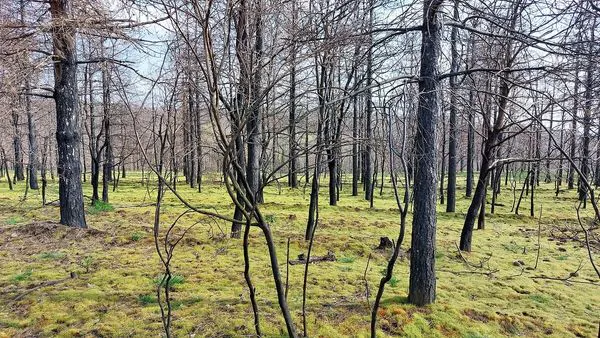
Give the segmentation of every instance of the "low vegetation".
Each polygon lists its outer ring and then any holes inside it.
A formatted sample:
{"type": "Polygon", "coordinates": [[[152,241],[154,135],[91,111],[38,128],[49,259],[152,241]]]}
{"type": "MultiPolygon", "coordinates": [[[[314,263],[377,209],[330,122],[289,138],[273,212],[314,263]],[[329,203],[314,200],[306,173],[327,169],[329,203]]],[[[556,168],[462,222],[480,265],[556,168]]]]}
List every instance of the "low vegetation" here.
{"type": "MultiPolygon", "coordinates": [[[[593,271],[578,226],[575,211],[576,191],[566,191],[555,198],[552,185],[542,184],[536,192],[536,216],[542,208],[542,220],[511,212],[512,194],[507,190],[501,194],[494,215],[488,215],[485,230],[475,230],[472,253],[458,253],[457,244],[469,199],[459,197],[456,214],[445,213],[442,205],[438,211],[436,267],[438,271],[438,298],[433,305],[420,308],[407,304],[409,248],[410,240],[403,248],[379,309],[378,336],[439,337],[499,337],[503,336],[552,337],[593,337],[597,336],[600,307],[600,282],[593,271]],[[538,225],[541,230],[538,260],[538,225]]],[[[164,275],[155,252],[152,230],[154,207],[139,174],[130,173],[111,197],[111,207],[86,214],[89,229],[68,228],[49,222],[58,218],[57,206],[41,207],[41,198],[35,190],[22,202],[22,190],[9,191],[3,180],[0,184],[0,337],[27,336],[98,336],[111,337],[160,335],[162,331],[156,289],[164,275]]],[[[308,326],[314,337],[369,336],[369,307],[386,264],[391,250],[376,250],[380,237],[396,238],[398,230],[398,212],[389,187],[385,187],[382,195],[376,194],[373,208],[364,200],[351,196],[348,187],[344,186],[338,207],[321,206],[313,253],[318,256],[333,252],[338,260],[311,264],[307,297],[308,326]]],[[[253,320],[248,290],[244,281],[241,239],[229,239],[229,224],[190,214],[184,217],[173,231],[181,234],[187,225],[201,221],[188,232],[175,250],[170,284],[173,310],[173,335],[178,336],[236,336],[253,334],[253,320]]],[[[280,262],[285,262],[288,237],[291,260],[307,250],[305,238],[307,196],[302,189],[279,189],[270,186],[265,192],[264,211],[272,225],[280,262]]],[[[265,336],[286,336],[278,307],[263,237],[256,228],[250,232],[251,271],[265,336]]],[[[182,185],[178,190],[190,203],[227,214],[234,210],[222,186],[216,182],[205,185],[202,194],[182,185]]],[[[300,324],[303,264],[290,266],[288,301],[295,320],[300,324]]],[[[184,208],[169,192],[163,203],[163,224],[170,223],[184,208]]],[[[48,193],[57,195],[57,184],[50,183],[48,193]]]]}

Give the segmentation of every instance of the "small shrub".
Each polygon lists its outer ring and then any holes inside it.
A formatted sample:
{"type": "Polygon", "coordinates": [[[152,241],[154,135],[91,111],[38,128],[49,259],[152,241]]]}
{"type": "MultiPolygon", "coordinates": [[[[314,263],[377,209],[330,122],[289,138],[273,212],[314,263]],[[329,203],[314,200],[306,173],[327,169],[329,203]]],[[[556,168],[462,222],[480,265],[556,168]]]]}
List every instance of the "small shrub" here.
{"type": "Polygon", "coordinates": [[[32,273],[32,271],[31,269],[27,269],[27,270],[23,272],[18,274],[11,277],[11,281],[15,282],[19,282],[27,280],[31,277],[32,273]]]}
{"type": "MultiPolygon", "coordinates": [[[[169,289],[174,289],[175,286],[183,284],[185,280],[183,276],[179,275],[172,275],[170,280],[169,281],[169,289]]],[[[161,286],[163,288],[166,282],[166,276],[161,274],[154,279],[154,283],[161,286]]]]}
{"type": "Polygon", "coordinates": [[[93,257],[89,256],[85,256],[87,257],[82,258],[78,265],[82,266],[86,271],[86,273],[88,273],[94,265],[94,261],[93,257]]]}
{"type": "Polygon", "coordinates": [[[265,215],[265,221],[269,223],[271,223],[275,222],[275,216],[272,214],[269,214],[265,215]]]}

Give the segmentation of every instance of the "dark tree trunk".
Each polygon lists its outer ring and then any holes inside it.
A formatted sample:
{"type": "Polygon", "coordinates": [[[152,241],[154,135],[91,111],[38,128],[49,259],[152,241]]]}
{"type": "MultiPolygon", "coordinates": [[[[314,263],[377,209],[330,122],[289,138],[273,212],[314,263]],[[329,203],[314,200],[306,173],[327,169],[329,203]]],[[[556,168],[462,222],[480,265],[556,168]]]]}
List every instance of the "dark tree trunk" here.
{"type": "Polygon", "coordinates": [[[485,198],[486,181],[489,170],[490,159],[491,153],[492,135],[490,135],[488,140],[484,143],[484,151],[480,168],[479,176],[473,197],[465,218],[465,222],[461,233],[460,250],[467,251],[471,251],[471,242],[474,225],[476,219],[480,208],[485,198]]]}
{"type": "Polygon", "coordinates": [[[197,139],[197,124],[196,120],[197,116],[196,109],[197,111],[196,105],[199,103],[195,101],[194,87],[195,87],[191,73],[188,76],[187,90],[188,106],[188,120],[185,127],[189,129],[189,139],[188,148],[184,150],[189,154],[188,161],[189,161],[188,172],[188,182],[191,188],[196,188],[197,180],[197,139]]]}
{"type": "MultiPolygon", "coordinates": [[[[580,63],[578,58],[575,65],[574,89],[573,94],[573,104],[572,123],[571,130],[570,151],[569,155],[571,159],[575,159],[576,152],[577,134],[577,118],[579,107],[579,71],[580,63]]],[[[574,163],[570,163],[567,180],[568,184],[568,189],[574,189],[574,178],[575,172],[574,163]]]]}
{"type": "Polygon", "coordinates": [[[48,137],[44,137],[43,150],[40,171],[42,186],[42,205],[45,206],[46,204],[46,199],[47,179],[46,170],[47,166],[48,150],[48,137]]]}
{"type": "Polygon", "coordinates": [[[28,169],[29,185],[31,189],[38,189],[37,171],[38,167],[38,159],[37,155],[38,151],[35,123],[31,109],[30,86],[28,78],[25,83],[25,106],[27,117],[28,131],[29,153],[29,164],[28,169]]]}
{"type": "MultiPolygon", "coordinates": [[[[196,104],[195,115],[196,121],[196,137],[197,141],[196,145],[197,157],[197,163],[196,167],[197,171],[196,177],[197,177],[198,192],[202,192],[203,158],[202,135],[202,125],[199,101],[200,103],[200,91],[195,89],[195,100],[196,104]]],[[[199,79],[198,75],[196,75],[196,79],[199,79]]]]}
{"type": "Polygon", "coordinates": [[[54,51],[54,98],[56,106],[57,122],[56,137],[57,141],[58,155],[59,195],[60,207],[60,223],[76,227],[86,227],[81,179],[79,130],[79,122],[77,88],[76,32],[74,27],[70,26],[70,19],[72,8],[72,0],[50,0],[50,10],[52,18],[55,24],[52,30],[52,35],[54,51]]]}
{"type": "MultiPolygon", "coordinates": [[[[591,55],[593,54],[593,49],[590,49],[589,53],[590,53],[587,61],[585,90],[584,101],[584,117],[583,124],[584,122],[581,167],[581,173],[583,177],[579,178],[581,182],[582,179],[589,179],[591,166],[590,161],[590,132],[592,121],[592,99],[594,87],[593,71],[594,65],[591,55]]],[[[583,202],[583,206],[585,209],[588,195],[588,191],[585,184],[579,182],[578,186],[579,194],[579,200],[583,202]]],[[[592,28],[592,41],[594,41],[594,31],[592,28]]],[[[595,19],[593,27],[595,29],[595,19]]]]}
{"type": "MultiPolygon", "coordinates": [[[[291,53],[290,87],[289,129],[289,133],[288,137],[289,141],[288,150],[289,162],[288,169],[288,185],[292,188],[298,188],[297,167],[297,156],[296,133],[296,44],[293,42],[291,53]]],[[[296,10],[296,2],[291,3],[293,7],[292,15],[293,25],[295,25],[297,13],[296,10]]]]}
{"type": "MultiPolygon", "coordinates": [[[[457,90],[456,77],[451,76],[449,80],[450,90],[450,105],[449,128],[448,161],[448,171],[447,194],[446,212],[455,212],[456,198],[456,179],[457,163],[456,159],[457,147],[457,128],[456,124],[457,114],[457,90]]],[[[459,59],[457,46],[458,34],[458,27],[452,27],[451,34],[451,72],[457,72],[459,69],[459,59]]],[[[454,0],[453,16],[454,20],[459,21],[459,0],[454,0]]]]}
{"type": "Polygon", "coordinates": [[[304,147],[305,157],[304,170],[305,182],[308,183],[310,179],[310,170],[309,153],[308,149],[309,145],[309,120],[308,113],[305,120],[305,128],[304,147]]]}
{"type": "Polygon", "coordinates": [[[436,167],[436,128],[439,105],[438,94],[438,82],[436,78],[438,73],[437,59],[439,54],[441,29],[438,16],[443,0],[428,0],[424,2],[419,89],[420,96],[419,100],[415,141],[414,210],[413,214],[409,290],[408,299],[410,303],[420,306],[434,302],[436,295],[435,258],[436,223],[436,182],[437,178],[436,167]]]}
{"type": "MultiPolygon", "coordinates": [[[[560,156],[558,168],[558,172],[556,178],[556,196],[558,196],[560,189],[562,185],[563,175],[563,156],[561,152],[560,156]]],[[[562,109],[561,117],[560,134],[560,147],[567,148],[565,147],[564,146],[564,133],[565,113],[565,109],[562,109]]],[[[600,132],[599,135],[600,137],[600,132]]]]}
{"type": "MultiPolygon", "coordinates": [[[[317,124],[317,132],[315,164],[313,173],[309,206],[309,211],[305,236],[305,240],[311,240],[316,221],[316,212],[318,208],[319,198],[319,186],[322,139],[328,135],[323,135],[323,123],[326,119],[325,117],[326,109],[325,88],[327,80],[327,68],[323,61],[319,68],[320,70],[317,74],[319,112],[317,124]]],[[[324,59],[328,58],[326,53],[325,53],[324,59]]],[[[318,62],[317,57],[314,61],[318,62]]]]}
{"type": "Polygon", "coordinates": [[[24,173],[23,154],[22,145],[19,128],[19,116],[17,111],[13,109],[12,118],[13,122],[14,132],[13,142],[14,150],[14,174],[13,176],[14,182],[25,180],[24,173]]]}
{"type": "MultiPolygon", "coordinates": [[[[367,54],[366,77],[366,83],[367,89],[365,93],[366,95],[366,105],[365,128],[366,134],[365,141],[366,141],[364,157],[364,176],[365,198],[366,200],[371,201],[373,192],[371,182],[373,174],[372,160],[372,128],[373,102],[371,85],[372,87],[372,70],[373,58],[372,47],[369,46],[367,54]]],[[[373,13],[374,7],[371,0],[369,8],[369,27],[372,27],[373,23],[373,13]]],[[[372,40],[372,36],[370,35],[370,40],[372,40]]]]}
{"type": "Polygon", "coordinates": [[[486,208],[487,188],[487,183],[488,179],[486,179],[486,183],[484,184],[483,197],[477,221],[477,230],[481,230],[485,229],[485,220],[486,208]]]}
{"type": "Polygon", "coordinates": [[[13,191],[13,186],[12,182],[8,168],[8,161],[4,148],[0,147],[0,153],[6,174],[7,180],[9,186],[9,190],[13,191]]]}
{"type": "Polygon", "coordinates": [[[103,146],[104,154],[103,168],[102,183],[102,200],[105,204],[109,202],[109,183],[112,179],[112,150],[110,126],[111,122],[111,113],[110,78],[108,64],[104,64],[102,67],[102,78],[103,100],[103,126],[104,142],[103,146]]]}
{"type": "Polygon", "coordinates": [[[355,94],[352,98],[353,109],[352,130],[353,141],[352,146],[352,196],[358,196],[358,187],[360,172],[359,163],[358,140],[358,116],[357,97],[355,94]]]}
{"type": "Polygon", "coordinates": [[[247,140],[247,156],[246,177],[250,189],[249,193],[254,195],[254,199],[258,202],[262,202],[262,183],[260,165],[262,149],[261,134],[262,128],[261,103],[259,98],[262,94],[260,89],[262,68],[260,69],[262,54],[262,23],[260,13],[256,13],[256,38],[254,48],[255,58],[254,71],[252,75],[251,97],[252,101],[250,106],[250,110],[246,126],[247,140]]]}
{"type": "MultiPolygon", "coordinates": [[[[439,191],[440,197],[440,204],[444,205],[445,201],[444,188],[445,188],[444,184],[446,171],[446,161],[445,163],[446,158],[445,154],[446,146],[446,128],[445,113],[442,112],[441,116],[442,130],[442,136],[441,159],[440,164],[441,168],[439,177],[440,177],[439,191]]],[[[439,100],[442,101],[444,100],[439,100]]]]}

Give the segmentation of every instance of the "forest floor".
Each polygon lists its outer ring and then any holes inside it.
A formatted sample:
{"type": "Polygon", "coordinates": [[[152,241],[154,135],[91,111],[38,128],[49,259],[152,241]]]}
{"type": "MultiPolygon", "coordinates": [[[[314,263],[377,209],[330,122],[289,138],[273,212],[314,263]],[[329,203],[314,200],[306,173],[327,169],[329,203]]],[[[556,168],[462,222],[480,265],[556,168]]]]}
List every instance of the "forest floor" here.
{"type": "MultiPolygon", "coordinates": [[[[504,186],[494,215],[488,215],[485,230],[476,230],[473,239],[473,252],[459,255],[456,247],[469,200],[464,197],[464,187],[458,190],[457,214],[448,214],[442,205],[438,211],[436,267],[437,271],[437,302],[421,309],[407,304],[409,256],[405,253],[398,259],[393,279],[387,285],[379,313],[378,327],[380,336],[435,337],[493,337],[510,336],[597,337],[600,311],[600,282],[592,269],[575,210],[577,203],[575,191],[565,191],[555,198],[552,184],[543,185],[536,190],[535,217],[529,217],[529,201],[523,201],[520,216],[511,212],[513,192],[504,186]],[[538,228],[540,248],[537,268],[538,228]],[[544,210],[538,224],[540,207],[544,210]]],[[[87,207],[88,230],[76,230],[57,225],[59,211],[56,205],[42,207],[40,191],[30,191],[23,202],[24,182],[9,192],[6,180],[0,180],[0,337],[60,336],[65,337],[155,337],[161,335],[162,327],[155,291],[162,269],[153,243],[152,228],[156,188],[143,186],[139,175],[130,174],[110,196],[111,206],[87,207]]],[[[326,188],[322,189],[320,220],[316,233],[313,255],[324,255],[330,250],[338,260],[310,264],[307,295],[308,333],[313,337],[368,336],[370,308],[390,252],[375,250],[382,235],[395,240],[398,236],[399,216],[390,187],[375,193],[374,209],[363,198],[350,196],[350,185],[344,185],[338,207],[327,206],[326,188]],[[368,301],[364,275],[371,294],[368,301]]],[[[182,218],[175,231],[180,234],[187,226],[198,222],[176,248],[172,265],[176,280],[173,284],[173,330],[176,337],[197,336],[226,337],[250,336],[254,333],[249,294],[244,279],[241,240],[228,238],[230,224],[189,213],[182,218]]],[[[309,190],[281,188],[281,193],[275,186],[266,189],[263,212],[273,229],[282,276],[286,275],[286,245],[289,237],[291,260],[307,250],[304,238],[309,190]]],[[[250,236],[251,273],[256,289],[262,329],[266,336],[285,336],[285,326],[279,311],[264,236],[254,227],[250,236]]],[[[181,183],[178,190],[192,205],[232,215],[232,204],[223,187],[216,183],[206,184],[201,194],[181,183]]],[[[303,265],[289,265],[289,303],[296,324],[301,325],[303,265]]],[[[168,192],[163,204],[162,227],[168,226],[185,208],[168,192]]],[[[57,183],[49,185],[49,200],[57,199],[57,183]]],[[[592,220],[589,208],[582,213],[585,222],[592,220]]],[[[410,248],[410,225],[407,236],[402,248],[410,248]]],[[[84,194],[91,195],[88,183],[84,194]]],[[[597,245],[593,255],[600,257],[597,245]]]]}

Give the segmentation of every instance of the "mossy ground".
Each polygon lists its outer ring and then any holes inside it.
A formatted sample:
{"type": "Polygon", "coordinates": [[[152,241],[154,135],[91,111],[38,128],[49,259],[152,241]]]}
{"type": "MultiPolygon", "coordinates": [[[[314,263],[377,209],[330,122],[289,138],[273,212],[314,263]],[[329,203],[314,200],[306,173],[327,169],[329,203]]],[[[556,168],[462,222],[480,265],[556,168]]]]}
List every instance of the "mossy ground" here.
{"type": "MultiPolygon", "coordinates": [[[[481,269],[468,266],[457,253],[456,245],[469,201],[460,188],[456,214],[446,214],[442,205],[438,211],[437,250],[437,302],[431,306],[417,308],[406,303],[408,284],[408,257],[398,259],[393,282],[387,285],[379,313],[380,335],[418,337],[485,337],[516,336],[593,337],[597,335],[600,310],[600,290],[598,278],[591,269],[587,252],[580,242],[558,239],[562,229],[578,229],[575,212],[576,191],[566,191],[556,198],[549,183],[537,189],[536,209],[543,204],[541,247],[538,269],[534,270],[537,250],[538,209],[535,218],[511,214],[512,194],[505,186],[494,215],[488,215],[486,229],[474,231],[473,253],[463,255],[474,264],[484,263],[481,269]],[[532,276],[566,277],[582,265],[571,284],[532,276]],[[513,264],[518,259],[525,264],[522,268],[513,264]]],[[[39,191],[31,191],[23,202],[24,183],[19,183],[14,191],[9,191],[6,182],[0,180],[0,337],[23,336],[61,336],[148,337],[160,335],[162,329],[155,291],[162,272],[152,239],[155,188],[143,186],[139,175],[132,173],[120,182],[118,190],[110,195],[112,208],[88,208],[87,221],[92,230],[80,231],[46,224],[58,220],[58,208],[54,206],[41,207],[39,191]],[[67,278],[72,271],[79,276],[57,284],[37,289],[16,300],[28,289],[46,281],[67,278]]],[[[372,295],[384,270],[388,253],[375,251],[380,236],[397,237],[399,216],[389,187],[385,187],[381,197],[377,189],[373,210],[362,198],[350,196],[350,187],[345,185],[338,206],[328,207],[324,188],[313,253],[319,256],[331,250],[339,260],[310,265],[307,307],[309,335],[323,337],[368,336],[369,310],[363,277],[368,257],[373,253],[366,275],[372,295]]],[[[229,224],[190,213],[180,221],[179,231],[199,220],[174,252],[173,272],[182,278],[173,286],[174,319],[173,328],[176,336],[241,336],[254,334],[250,302],[244,280],[241,241],[228,238],[229,224]]],[[[309,195],[303,188],[292,190],[274,186],[266,189],[263,212],[270,221],[275,237],[283,277],[285,273],[286,244],[289,237],[291,259],[307,249],[303,239],[309,195]]],[[[285,336],[285,326],[279,312],[264,237],[255,227],[251,234],[251,272],[256,287],[262,327],[266,336],[285,336]]],[[[223,187],[216,182],[205,184],[202,194],[180,183],[178,191],[193,205],[231,215],[232,204],[223,187]]],[[[302,265],[289,266],[289,304],[297,324],[301,324],[302,265]]],[[[167,226],[185,208],[168,192],[163,205],[162,226],[167,226]]],[[[49,185],[49,201],[57,197],[57,184],[49,185]]],[[[521,214],[529,215],[528,203],[523,203],[521,214]]],[[[410,228],[403,247],[410,247],[410,228]]]]}

